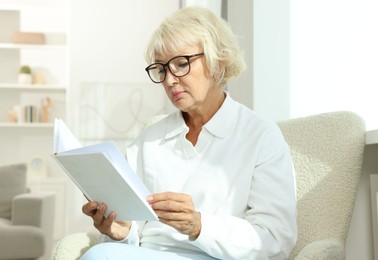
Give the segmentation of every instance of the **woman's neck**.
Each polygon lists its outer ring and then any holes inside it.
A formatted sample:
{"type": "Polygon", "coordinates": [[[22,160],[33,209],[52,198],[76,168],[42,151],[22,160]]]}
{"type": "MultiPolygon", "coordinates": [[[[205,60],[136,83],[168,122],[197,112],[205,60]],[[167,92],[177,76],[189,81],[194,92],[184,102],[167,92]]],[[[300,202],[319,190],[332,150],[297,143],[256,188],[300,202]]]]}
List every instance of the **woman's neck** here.
{"type": "Polygon", "coordinates": [[[209,105],[206,109],[202,109],[201,111],[197,111],[183,112],[183,117],[187,126],[189,127],[189,131],[186,136],[186,137],[194,146],[196,143],[203,126],[210,120],[219,109],[222,105],[225,99],[226,94],[222,90],[216,93],[218,94],[213,97],[214,103],[209,105]]]}

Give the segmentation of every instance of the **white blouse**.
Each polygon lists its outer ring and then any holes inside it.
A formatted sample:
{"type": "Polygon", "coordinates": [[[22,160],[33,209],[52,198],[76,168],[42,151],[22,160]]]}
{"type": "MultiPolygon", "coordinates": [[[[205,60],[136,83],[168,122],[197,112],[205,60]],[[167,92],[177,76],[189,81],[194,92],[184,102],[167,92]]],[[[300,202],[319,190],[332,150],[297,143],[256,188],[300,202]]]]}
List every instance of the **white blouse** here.
{"type": "Polygon", "coordinates": [[[194,241],[189,241],[187,236],[166,225],[156,221],[134,224],[126,242],[162,251],[185,252],[207,254],[213,257],[223,259],[286,259],[297,240],[295,179],[289,149],[277,125],[234,100],[227,94],[225,101],[219,110],[203,127],[195,147],[185,137],[189,130],[179,110],[145,129],[127,149],[127,159],[152,193],[169,191],[185,193],[191,196],[197,211],[201,212],[202,229],[198,238],[194,241]]]}

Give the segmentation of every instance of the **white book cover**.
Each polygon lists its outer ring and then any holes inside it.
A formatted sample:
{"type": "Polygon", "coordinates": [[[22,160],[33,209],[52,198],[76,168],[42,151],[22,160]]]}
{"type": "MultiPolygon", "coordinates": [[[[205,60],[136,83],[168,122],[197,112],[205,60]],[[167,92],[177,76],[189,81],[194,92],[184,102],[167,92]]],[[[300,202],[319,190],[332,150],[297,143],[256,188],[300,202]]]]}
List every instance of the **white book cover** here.
{"type": "Polygon", "coordinates": [[[83,147],[62,120],[56,119],[54,127],[54,147],[52,156],[70,178],[90,201],[96,201],[100,203],[104,202],[108,207],[106,214],[107,215],[114,211],[117,215],[117,220],[130,220],[143,221],[158,220],[158,217],[146,200],[151,193],[143,183],[139,177],[132,169],[125,158],[113,142],[109,141],[98,144],[83,147]]]}

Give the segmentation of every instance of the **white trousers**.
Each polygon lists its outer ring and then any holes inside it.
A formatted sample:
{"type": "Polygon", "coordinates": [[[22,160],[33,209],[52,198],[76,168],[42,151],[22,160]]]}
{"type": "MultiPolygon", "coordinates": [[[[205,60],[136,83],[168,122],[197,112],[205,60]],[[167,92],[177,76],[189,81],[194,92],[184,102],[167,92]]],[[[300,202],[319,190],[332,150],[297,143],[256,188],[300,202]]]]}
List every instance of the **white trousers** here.
{"type": "Polygon", "coordinates": [[[198,254],[178,253],[159,251],[141,247],[133,246],[125,244],[112,242],[98,244],[89,249],[79,260],[109,260],[140,259],[144,260],[148,259],[159,260],[186,260],[190,259],[201,260],[214,260],[215,258],[198,254]]]}

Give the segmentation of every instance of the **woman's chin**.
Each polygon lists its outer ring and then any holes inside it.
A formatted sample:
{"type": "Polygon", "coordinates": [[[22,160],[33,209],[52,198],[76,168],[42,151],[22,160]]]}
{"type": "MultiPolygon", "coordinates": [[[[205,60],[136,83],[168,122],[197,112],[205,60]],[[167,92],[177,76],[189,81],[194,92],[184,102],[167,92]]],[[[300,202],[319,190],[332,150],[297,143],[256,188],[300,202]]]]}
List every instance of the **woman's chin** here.
{"type": "Polygon", "coordinates": [[[174,106],[178,109],[182,111],[183,111],[187,110],[188,106],[186,103],[183,99],[177,99],[179,100],[171,101],[174,106]]]}

